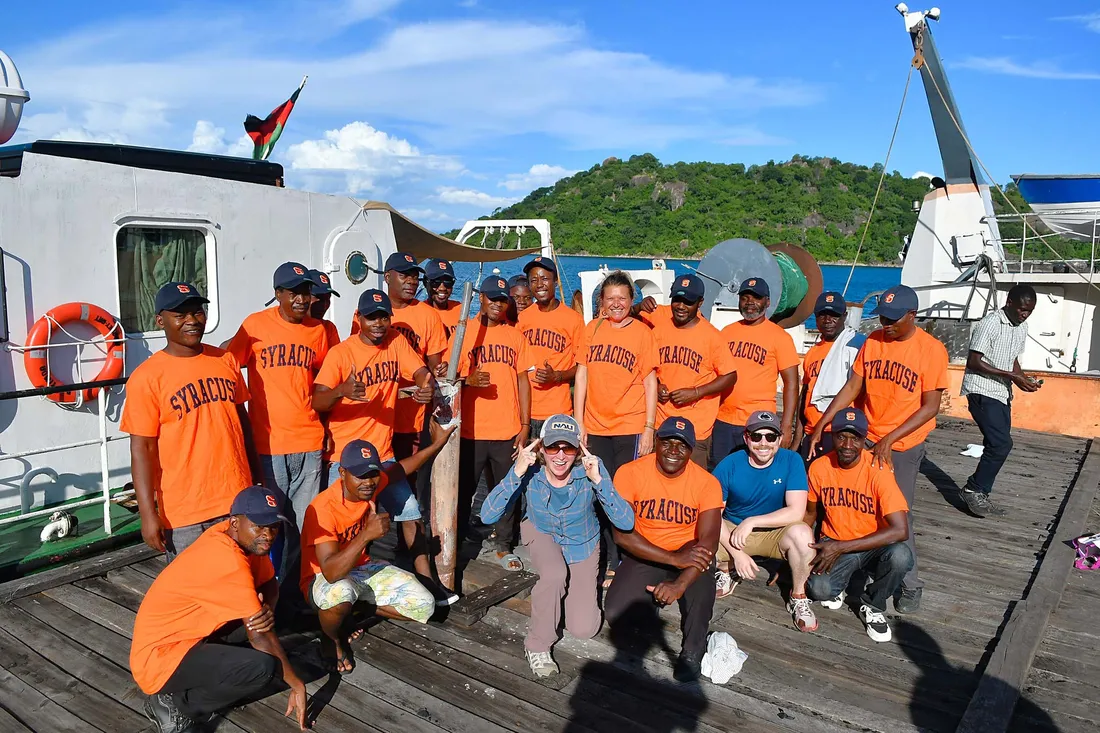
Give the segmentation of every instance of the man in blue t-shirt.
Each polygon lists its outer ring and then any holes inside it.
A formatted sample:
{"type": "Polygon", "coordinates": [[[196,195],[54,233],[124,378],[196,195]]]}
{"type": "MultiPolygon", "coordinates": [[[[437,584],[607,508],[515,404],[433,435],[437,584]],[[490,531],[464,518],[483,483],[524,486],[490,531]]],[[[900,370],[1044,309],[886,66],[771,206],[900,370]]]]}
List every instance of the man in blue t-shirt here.
{"type": "Polygon", "coordinates": [[[713,472],[722,488],[726,505],[717,556],[718,568],[716,578],[717,598],[729,595],[737,584],[729,574],[729,564],[733,564],[738,580],[753,580],[761,570],[752,557],[761,557],[786,560],[791,568],[793,584],[790,600],[786,607],[800,631],[816,631],[818,624],[805,589],[815,551],[810,546],[815,541],[811,527],[803,523],[807,501],[807,475],[801,457],[793,451],[780,448],[780,421],[773,411],[756,411],[747,420],[744,433],[747,450],[733,453],[720,462],[713,472]]]}

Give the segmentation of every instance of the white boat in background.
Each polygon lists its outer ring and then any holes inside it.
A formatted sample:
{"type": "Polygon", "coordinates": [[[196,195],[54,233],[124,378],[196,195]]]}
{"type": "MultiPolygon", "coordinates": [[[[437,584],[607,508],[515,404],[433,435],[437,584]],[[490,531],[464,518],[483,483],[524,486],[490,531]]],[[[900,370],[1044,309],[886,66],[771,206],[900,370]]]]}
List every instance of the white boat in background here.
{"type": "Polygon", "coordinates": [[[1021,195],[1048,228],[1054,233],[1080,240],[1094,242],[1097,238],[1100,215],[1100,174],[1054,175],[1032,174],[1019,174],[1012,176],[1021,195]]]}

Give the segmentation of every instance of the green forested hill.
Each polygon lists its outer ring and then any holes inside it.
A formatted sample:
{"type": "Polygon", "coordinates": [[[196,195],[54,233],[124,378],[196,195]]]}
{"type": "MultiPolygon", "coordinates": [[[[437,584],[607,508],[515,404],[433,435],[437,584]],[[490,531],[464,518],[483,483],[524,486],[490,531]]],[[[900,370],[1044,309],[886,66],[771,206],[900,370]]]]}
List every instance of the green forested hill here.
{"type": "MultiPolygon", "coordinates": [[[[537,189],[517,204],[494,211],[490,218],[545,218],[551,222],[555,244],[560,252],[605,255],[660,255],[682,257],[700,256],[717,242],[734,237],[748,237],[766,244],[785,242],[804,245],[822,262],[851,260],[855,254],[882,169],[880,164],[870,168],[829,158],[793,157],[790,161],[751,166],[702,162],[664,165],[650,153],[623,160],[612,158],[550,186],[537,189]]],[[[910,179],[895,171],[886,177],[860,261],[897,263],[904,236],[912,233],[916,220],[912,202],[921,200],[929,189],[928,179],[910,179]]],[[[1018,206],[1024,205],[1017,195],[1014,199],[1018,206]]]]}

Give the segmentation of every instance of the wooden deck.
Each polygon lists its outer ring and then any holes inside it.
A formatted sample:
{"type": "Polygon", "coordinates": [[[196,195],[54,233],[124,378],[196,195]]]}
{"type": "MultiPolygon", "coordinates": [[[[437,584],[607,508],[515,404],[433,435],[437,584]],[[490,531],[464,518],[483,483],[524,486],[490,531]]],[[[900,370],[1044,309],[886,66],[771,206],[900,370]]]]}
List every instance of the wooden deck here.
{"type": "MultiPolygon", "coordinates": [[[[1063,505],[1087,495],[1086,515],[1075,520],[1094,530],[1100,527],[1100,508],[1092,500],[1098,473],[1082,467],[1088,443],[1079,439],[1020,432],[996,492],[1007,518],[979,520],[961,511],[953,494],[975,465],[958,450],[981,439],[972,424],[945,419],[931,437],[916,506],[917,544],[926,585],[921,613],[893,620],[894,642],[871,643],[852,611],[816,608],[821,624],[817,634],[802,634],[792,628],[777,587],[747,582],[717,606],[712,628],[729,632],[750,655],[741,673],[726,685],[679,686],[670,676],[680,637],[675,609],[664,611],[664,627],[613,638],[605,628],[593,641],[563,640],[554,651],[563,674],[536,682],[521,655],[529,600],[511,599],[468,628],[445,622],[426,625],[387,622],[374,625],[355,645],[357,666],[352,674],[332,679],[320,671],[316,635],[302,632],[283,639],[308,680],[317,731],[387,731],[476,733],[502,731],[869,731],[956,730],[969,707],[978,711],[988,695],[1002,694],[995,679],[981,679],[988,666],[1000,676],[1026,675],[1011,731],[1095,731],[1100,714],[1100,633],[1093,621],[1100,596],[1100,574],[1072,571],[1043,615],[1039,613],[1055,568],[1040,561],[1057,547],[1047,541],[1063,505]],[[1029,637],[1037,649],[1022,669],[1015,660],[1029,637]],[[1067,503],[1067,492],[1081,474],[1067,503]]],[[[134,612],[163,562],[134,549],[0,587],[0,731],[149,731],[127,663],[134,612]]],[[[264,732],[297,729],[282,717],[287,693],[281,691],[229,713],[216,730],[264,732]]]]}

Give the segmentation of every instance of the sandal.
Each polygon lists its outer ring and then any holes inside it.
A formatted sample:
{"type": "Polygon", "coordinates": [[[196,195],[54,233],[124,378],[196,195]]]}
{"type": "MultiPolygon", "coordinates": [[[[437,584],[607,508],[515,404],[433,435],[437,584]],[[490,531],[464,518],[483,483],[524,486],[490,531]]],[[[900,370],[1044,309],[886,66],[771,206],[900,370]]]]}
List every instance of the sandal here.
{"type": "Polygon", "coordinates": [[[330,638],[322,637],[322,659],[326,670],[331,673],[347,674],[354,670],[355,658],[349,647],[345,645],[336,645],[330,638]]]}
{"type": "Polygon", "coordinates": [[[515,553],[504,551],[497,551],[495,554],[498,564],[506,570],[513,572],[518,572],[524,570],[524,566],[522,561],[515,553]]]}
{"type": "Polygon", "coordinates": [[[613,582],[615,577],[616,571],[610,569],[605,571],[604,578],[602,582],[602,588],[605,590],[609,589],[613,582]]]}

